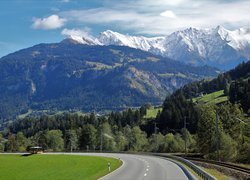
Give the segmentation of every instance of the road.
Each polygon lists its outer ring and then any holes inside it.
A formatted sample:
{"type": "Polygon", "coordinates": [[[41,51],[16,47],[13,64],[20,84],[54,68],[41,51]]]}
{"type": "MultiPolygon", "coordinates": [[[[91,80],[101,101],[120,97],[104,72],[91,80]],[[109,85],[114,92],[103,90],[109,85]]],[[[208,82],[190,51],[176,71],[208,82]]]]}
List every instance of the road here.
{"type": "Polygon", "coordinates": [[[109,157],[119,158],[123,161],[123,165],[120,168],[106,176],[100,179],[105,180],[169,180],[188,180],[188,178],[179,166],[172,162],[166,159],[159,157],[143,155],[127,154],[105,153],[81,153],[80,155],[102,156],[109,157]]]}

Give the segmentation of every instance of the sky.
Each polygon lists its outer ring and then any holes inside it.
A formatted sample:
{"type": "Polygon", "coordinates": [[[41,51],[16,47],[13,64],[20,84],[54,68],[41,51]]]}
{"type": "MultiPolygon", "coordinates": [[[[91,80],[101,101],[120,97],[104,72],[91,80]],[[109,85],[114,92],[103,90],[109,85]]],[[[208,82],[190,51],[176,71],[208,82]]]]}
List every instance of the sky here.
{"type": "Polygon", "coordinates": [[[230,30],[237,29],[241,27],[250,27],[250,0],[0,0],[0,26],[1,30],[0,37],[0,57],[20,49],[29,47],[41,43],[46,43],[59,42],[72,33],[76,33],[84,35],[89,35],[98,36],[99,33],[108,29],[126,34],[135,35],[141,35],[150,37],[167,35],[175,31],[191,27],[200,28],[214,28],[219,25],[221,25],[230,30]]]}

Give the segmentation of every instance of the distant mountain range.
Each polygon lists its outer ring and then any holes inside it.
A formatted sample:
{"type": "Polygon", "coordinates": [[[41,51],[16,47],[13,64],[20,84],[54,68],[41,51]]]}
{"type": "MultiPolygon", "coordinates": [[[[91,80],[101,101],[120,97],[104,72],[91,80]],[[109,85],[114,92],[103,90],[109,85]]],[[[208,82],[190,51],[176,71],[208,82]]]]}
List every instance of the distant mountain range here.
{"type": "MultiPolygon", "coordinates": [[[[0,59],[0,119],[14,118],[16,115],[25,113],[30,109],[37,111],[47,110],[51,111],[68,110],[98,111],[122,109],[133,106],[139,106],[145,103],[161,104],[167,95],[171,93],[178,88],[189,82],[204,78],[213,77],[218,74],[218,70],[207,66],[199,67],[195,67],[141,50],[124,46],[106,46],[94,45],[90,40],[82,39],[82,43],[76,42],[76,38],[72,37],[72,39],[66,39],[60,43],[46,44],[40,44],[8,55],[0,59]]],[[[103,43],[105,38],[103,34],[103,43]]]]}
{"type": "Polygon", "coordinates": [[[221,26],[211,29],[205,29],[189,28],[181,31],[177,31],[165,37],[157,37],[149,38],[141,36],[133,36],[125,35],[109,30],[102,32],[98,38],[87,36],[83,37],[75,35],[70,35],[68,40],[74,41],[76,43],[91,45],[111,45],[126,46],[150,52],[154,54],[163,56],[189,64],[196,65],[208,65],[225,70],[231,69],[243,61],[249,60],[250,56],[250,28],[242,28],[232,31],[226,29],[221,26]]]}

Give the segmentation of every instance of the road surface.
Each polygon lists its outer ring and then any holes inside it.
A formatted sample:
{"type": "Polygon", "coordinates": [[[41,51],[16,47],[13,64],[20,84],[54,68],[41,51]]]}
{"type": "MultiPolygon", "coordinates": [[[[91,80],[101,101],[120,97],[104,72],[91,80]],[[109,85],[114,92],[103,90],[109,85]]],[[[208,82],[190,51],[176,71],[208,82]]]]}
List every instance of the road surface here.
{"type": "Polygon", "coordinates": [[[166,159],[159,157],[143,155],[127,154],[105,153],[81,153],[80,155],[102,156],[119,158],[123,161],[123,165],[120,168],[113,172],[102,178],[100,179],[105,180],[188,180],[188,178],[179,166],[172,162],[166,159]]]}

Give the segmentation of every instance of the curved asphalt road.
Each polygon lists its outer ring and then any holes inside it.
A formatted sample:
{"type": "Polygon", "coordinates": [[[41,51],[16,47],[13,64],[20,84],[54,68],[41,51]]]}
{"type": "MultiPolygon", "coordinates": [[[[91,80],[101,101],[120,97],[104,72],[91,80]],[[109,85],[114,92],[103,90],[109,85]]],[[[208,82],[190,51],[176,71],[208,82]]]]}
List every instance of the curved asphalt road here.
{"type": "Polygon", "coordinates": [[[78,155],[82,155],[101,156],[119,158],[123,161],[123,165],[120,168],[113,172],[102,178],[100,179],[105,180],[167,180],[188,180],[188,178],[179,166],[172,162],[166,159],[159,157],[143,155],[127,154],[105,153],[77,153],[78,155]]]}

